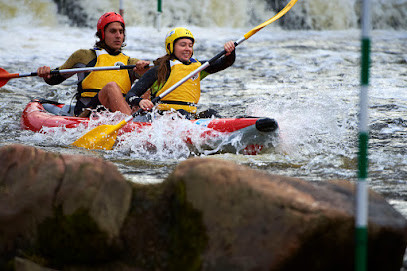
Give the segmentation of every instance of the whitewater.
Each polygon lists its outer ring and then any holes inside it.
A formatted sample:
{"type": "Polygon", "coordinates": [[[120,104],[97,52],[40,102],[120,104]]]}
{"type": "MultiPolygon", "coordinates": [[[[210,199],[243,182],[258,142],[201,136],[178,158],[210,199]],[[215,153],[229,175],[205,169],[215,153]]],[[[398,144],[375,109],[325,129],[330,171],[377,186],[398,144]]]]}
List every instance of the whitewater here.
{"type": "MultiPolygon", "coordinates": [[[[213,154],[201,155],[229,160],[271,173],[303,178],[311,183],[332,179],[346,179],[352,182],[357,181],[357,144],[360,79],[360,36],[359,21],[360,7],[357,0],[318,0],[300,1],[280,20],[263,29],[237,48],[237,59],[234,65],[225,71],[209,76],[202,83],[200,110],[212,107],[225,116],[251,115],[275,118],[280,126],[280,143],[275,150],[256,156],[246,156],[238,154],[213,154]]],[[[373,23],[369,97],[369,187],[380,193],[407,218],[407,19],[407,0],[374,0],[372,6],[372,19],[373,23]]],[[[102,0],[98,1],[78,1],[81,6],[61,6],[50,0],[28,1],[18,0],[13,2],[0,0],[0,67],[11,73],[31,72],[43,65],[54,67],[61,65],[71,53],[80,48],[92,48],[95,42],[95,27],[97,18],[106,11],[119,11],[119,1],[102,0]]],[[[99,156],[114,163],[128,180],[146,183],[161,182],[179,162],[195,155],[177,138],[167,138],[160,124],[151,132],[158,148],[152,153],[142,147],[143,138],[133,138],[114,151],[94,151],[68,147],[71,142],[82,135],[79,130],[66,134],[58,131],[48,134],[36,134],[20,129],[20,114],[31,99],[39,97],[70,103],[75,92],[76,82],[74,77],[57,86],[49,86],[37,77],[11,79],[0,91],[0,145],[17,143],[30,145],[54,152],[99,156]]],[[[126,28],[126,46],[124,52],[130,56],[148,60],[153,60],[165,54],[164,37],[168,30],[175,26],[184,26],[190,29],[196,38],[194,54],[198,59],[206,60],[218,53],[227,40],[236,40],[253,27],[271,17],[283,7],[271,1],[254,0],[224,1],[164,1],[160,27],[156,23],[156,1],[124,1],[126,28]]]]}

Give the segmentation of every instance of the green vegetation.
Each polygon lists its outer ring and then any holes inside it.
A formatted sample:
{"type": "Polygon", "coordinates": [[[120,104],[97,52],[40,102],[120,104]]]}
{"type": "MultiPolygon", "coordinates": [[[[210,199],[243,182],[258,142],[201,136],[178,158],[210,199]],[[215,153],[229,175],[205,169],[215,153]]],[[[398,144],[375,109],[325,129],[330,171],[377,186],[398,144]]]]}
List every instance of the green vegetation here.
{"type": "Polygon", "coordinates": [[[46,219],[38,226],[38,234],[35,251],[36,256],[30,257],[41,257],[48,260],[48,265],[56,267],[61,267],[68,264],[87,264],[104,262],[112,258],[117,252],[118,248],[113,245],[109,244],[107,234],[99,229],[96,223],[90,216],[86,210],[78,210],[70,215],[63,215],[62,205],[54,209],[54,216],[46,219]]]}
{"type": "Polygon", "coordinates": [[[125,262],[130,265],[141,267],[147,270],[200,270],[202,262],[201,255],[207,246],[208,240],[202,218],[201,212],[193,208],[191,204],[186,201],[185,186],[184,182],[165,182],[155,185],[143,185],[135,184],[133,187],[133,196],[130,213],[123,229],[123,233],[126,237],[124,251],[128,252],[125,262]]]}
{"type": "Polygon", "coordinates": [[[201,270],[201,254],[207,246],[208,240],[205,227],[202,220],[202,213],[199,211],[194,209],[191,204],[186,199],[185,182],[178,182],[176,186],[174,199],[171,205],[171,210],[174,222],[170,228],[170,255],[169,270],[201,270]]]}

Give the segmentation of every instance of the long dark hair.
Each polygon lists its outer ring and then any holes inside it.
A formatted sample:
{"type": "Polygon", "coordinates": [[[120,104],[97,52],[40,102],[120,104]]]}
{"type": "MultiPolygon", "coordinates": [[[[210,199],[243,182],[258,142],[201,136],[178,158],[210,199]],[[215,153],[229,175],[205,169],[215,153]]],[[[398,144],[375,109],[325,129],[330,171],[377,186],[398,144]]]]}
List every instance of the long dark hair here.
{"type": "MultiPolygon", "coordinates": [[[[109,48],[106,44],[104,40],[102,40],[102,33],[99,31],[98,30],[95,34],[95,35],[99,40],[100,41],[96,41],[94,47],[102,49],[109,49],[109,48]]],[[[126,34],[125,29],[125,25],[124,25],[120,22],[118,22],[122,25],[123,29],[124,36],[122,46],[121,44],[121,48],[124,48],[126,46],[125,42],[126,34]]],[[[104,30],[104,32],[106,28],[110,23],[105,26],[104,30]]]]}
{"type": "Polygon", "coordinates": [[[154,65],[159,66],[158,68],[157,77],[157,86],[160,87],[164,84],[167,79],[167,77],[170,72],[170,68],[169,61],[175,58],[173,55],[169,55],[167,54],[163,56],[154,61],[154,65]]]}

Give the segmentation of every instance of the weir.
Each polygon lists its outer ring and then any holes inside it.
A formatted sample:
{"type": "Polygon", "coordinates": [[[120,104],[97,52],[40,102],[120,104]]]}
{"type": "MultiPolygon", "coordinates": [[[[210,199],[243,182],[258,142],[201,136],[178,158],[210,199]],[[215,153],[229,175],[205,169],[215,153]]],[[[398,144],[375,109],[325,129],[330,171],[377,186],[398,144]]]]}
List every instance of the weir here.
{"type": "MultiPolygon", "coordinates": [[[[252,27],[269,18],[271,14],[276,13],[289,2],[284,0],[237,0],[233,1],[211,0],[192,1],[188,0],[166,0],[161,3],[160,22],[161,28],[168,28],[180,25],[206,27],[230,27],[234,28],[245,27],[252,27]]],[[[0,13],[2,20],[0,24],[15,23],[31,25],[47,25],[51,26],[56,24],[84,27],[91,27],[95,25],[101,13],[109,11],[120,11],[120,0],[113,0],[99,1],[97,8],[93,0],[76,1],[72,0],[47,0],[29,1],[17,0],[0,5],[0,13]]],[[[355,0],[304,0],[298,2],[294,8],[272,27],[280,26],[285,29],[327,30],[351,29],[360,27],[360,2],[355,0]]],[[[372,29],[407,29],[407,0],[372,0],[372,29]]],[[[123,1],[125,19],[128,26],[156,27],[157,5],[157,0],[139,0],[137,1],[123,1]]]]}

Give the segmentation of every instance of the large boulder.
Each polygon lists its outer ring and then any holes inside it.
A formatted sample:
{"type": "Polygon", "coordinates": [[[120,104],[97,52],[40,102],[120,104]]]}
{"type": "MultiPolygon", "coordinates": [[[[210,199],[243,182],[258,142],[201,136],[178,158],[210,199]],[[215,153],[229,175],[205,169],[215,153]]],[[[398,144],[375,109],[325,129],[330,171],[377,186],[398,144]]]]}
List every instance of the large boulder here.
{"type": "MultiPolygon", "coordinates": [[[[71,271],[88,270],[98,271],[113,270],[277,270],[281,271],[288,270],[353,270],[355,245],[355,218],[354,214],[355,184],[348,181],[324,181],[312,183],[300,179],[273,175],[231,162],[209,158],[194,158],[181,162],[162,183],[146,185],[127,182],[112,163],[97,158],[81,156],[54,154],[31,147],[18,145],[0,147],[0,269],[12,270],[12,264],[17,271],[59,269],[71,271]]],[[[368,262],[369,270],[399,271],[407,241],[407,221],[378,194],[369,190],[368,262]]]]}
{"type": "Polygon", "coordinates": [[[44,262],[56,266],[62,265],[67,262],[89,262],[108,259],[117,251],[120,244],[120,230],[129,210],[131,195],[131,187],[117,169],[115,165],[100,158],[55,154],[32,147],[20,145],[10,145],[0,148],[0,254],[11,257],[19,251],[27,256],[45,258],[44,262]]]}
{"type": "MultiPolygon", "coordinates": [[[[294,178],[272,175],[230,162],[213,159],[204,159],[196,158],[180,163],[167,180],[177,186],[181,186],[185,200],[201,213],[208,238],[207,248],[202,252],[202,270],[331,270],[353,270],[354,264],[355,214],[355,185],[348,181],[328,181],[313,183],[294,178]]],[[[407,220],[400,214],[377,193],[369,191],[369,215],[368,240],[369,270],[400,270],[407,241],[407,220]]]]}
{"type": "Polygon", "coordinates": [[[53,212],[53,203],[56,191],[62,180],[65,167],[62,160],[59,155],[20,145],[11,145],[0,148],[0,229],[0,253],[4,254],[24,245],[31,240],[36,232],[37,226],[47,217],[51,216],[53,212]]]}

